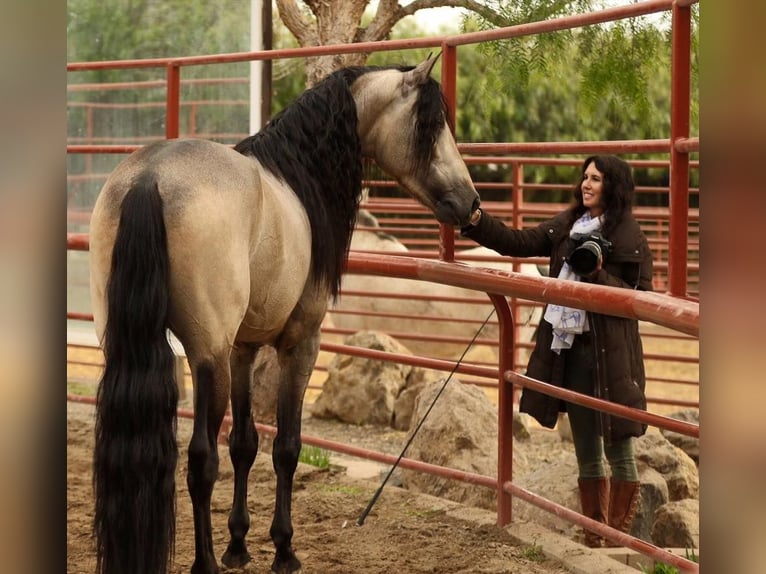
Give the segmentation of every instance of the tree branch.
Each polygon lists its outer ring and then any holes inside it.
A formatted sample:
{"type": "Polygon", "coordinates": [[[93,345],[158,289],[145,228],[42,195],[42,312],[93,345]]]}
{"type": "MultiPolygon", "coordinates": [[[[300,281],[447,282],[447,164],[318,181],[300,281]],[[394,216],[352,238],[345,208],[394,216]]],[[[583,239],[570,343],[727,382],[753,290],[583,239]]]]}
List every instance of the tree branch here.
{"type": "Polygon", "coordinates": [[[295,0],[276,0],[276,3],[280,18],[285,25],[296,38],[301,46],[314,46],[318,45],[318,39],[315,26],[302,13],[295,0]]]}
{"type": "Polygon", "coordinates": [[[400,7],[404,13],[401,17],[411,15],[419,10],[440,7],[459,7],[464,8],[480,16],[491,23],[498,25],[506,23],[499,14],[487,6],[475,0],[415,0],[406,6],[400,7]]]}
{"type": "Polygon", "coordinates": [[[502,26],[507,24],[500,14],[483,4],[475,0],[415,0],[404,6],[400,5],[397,0],[381,0],[375,15],[369,25],[364,29],[360,29],[355,42],[378,41],[386,38],[395,24],[405,17],[409,16],[420,10],[442,7],[456,7],[464,8],[480,16],[493,24],[502,26]]]}
{"type": "Polygon", "coordinates": [[[378,41],[387,38],[394,25],[406,15],[403,11],[403,7],[399,5],[398,0],[380,0],[377,10],[372,20],[366,28],[358,30],[356,42],[378,41]]]}

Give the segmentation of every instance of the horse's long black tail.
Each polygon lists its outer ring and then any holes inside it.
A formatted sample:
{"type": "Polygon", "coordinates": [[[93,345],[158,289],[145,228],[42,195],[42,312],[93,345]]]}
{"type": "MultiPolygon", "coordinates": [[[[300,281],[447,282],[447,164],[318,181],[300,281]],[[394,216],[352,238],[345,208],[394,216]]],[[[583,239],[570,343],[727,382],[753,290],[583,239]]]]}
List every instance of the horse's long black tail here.
{"type": "Polygon", "coordinates": [[[97,396],[94,465],[95,514],[94,533],[96,538],[98,574],[156,574],[166,572],[172,559],[175,533],[175,473],[178,454],[176,438],[176,414],[178,395],[174,371],[174,356],[166,335],[169,298],[169,261],[161,198],[155,181],[147,179],[135,184],[125,197],[114,247],[107,291],[107,318],[104,340],[105,366],[97,396]]]}

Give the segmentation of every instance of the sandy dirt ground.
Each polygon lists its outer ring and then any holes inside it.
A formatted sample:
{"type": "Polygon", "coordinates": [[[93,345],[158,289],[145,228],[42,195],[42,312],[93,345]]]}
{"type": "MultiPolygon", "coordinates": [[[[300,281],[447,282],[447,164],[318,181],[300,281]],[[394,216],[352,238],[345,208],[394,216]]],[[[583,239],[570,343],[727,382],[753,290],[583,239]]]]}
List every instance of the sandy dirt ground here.
{"type": "MultiPolygon", "coordinates": [[[[455,503],[417,495],[388,484],[361,528],[355,523],[381,482],[381,465],[332,455],[330,469],[322,470],[302,464],[298,469],[293,498],[294,544],[305,574],[384,573],[530,573],[567,573],[563,565],[542,558],[533,547],[518,546],[506,531],[492,526],[483,526],[455,517],[455,503]],[[337,465],[348,466],[347,472],[337,465]]],[[[90,535],[93,509],[91,470],[93,435],[93,406],[67,403],[67,570],[68,574],[92,573],[95,569],[94,545],[90,535]]],[[[274,550],[268,534],[273,508],[275,486],[269,453],[261,451],[251,474],[249,506],[252,522],[247,542],[254,561],[245,569],[228,572],[268,573],[274,550]]],[[[371,427],[358,427],[314,419],[305,412],[303,433],[397,455],[405,442],[405,433],[371,427]]],[[[690,357],[690,361],[672,362],[647,358],[648,376],[699,381],[699,342],[691,339],[674,341],[650,336],[644,338],[645,354],[660,357],[665,354],[690,357]]],[[[193,558],[193,533],[191,506],[185,484],[186,454],[191,421],[179,419],[178,513],[174,572],[188,572],[193,558]]],[[[227,520],[232,498],[232,472],[227,450],[221,446],[219,478],[213,496],[214,544],[219,560],[228,540],[227,520]]],[[[99,351],[68,346],[68,393],[94,395],[102,357],[99,351]]],[[[533,441],[515,443],[515,449],[525,448],[524,457],[531,466],[572,446],[560,442],[557,433],[533,428],[533,441]]],[[[699,386],[657,382],[647,384],[647,396],[699,401],[699,386]]],[[[650,403],[649,411],[666,415],[681,408],[677,406],[650,403]]],[[[321,385],[326,374],[319,371],[311,383],[321,385]]],[[[308,390],[307,405],[317,396],[318,390],[308,390]]],[[[652,334],[669,333],[660,327],[649,327],[652,334]]],[[[323,352],[319,363],[328,364],[330,356],[323,352]]],[[[179,406],[191,408],[188,399],[179,406]]],[[[190,392],[191,380],[187,374],[187,386],[190,392]]],[[[515,466],[514,474],[524,470],[515,466]]]]}
{"type": "MultiPolygon", "coordinates": [[[[293,498],[294,546],[303,564],[303,574],[473,573],[498,574],[504,573],[555,574],[569,572],[561,564],[544,558],[531,546],[518,545],[505,530],[460,518],[460,504],[415,494],[388,484],[360,528],[356,522],[380,483],[379,478],[363,479],[349,477],[345,471],[333,465],[323,470],[300,463],[296,478],[293,498]]],[[[95,569],[94,547],[90,532],[93,513],[91,474],[93,435],[93,406],[69,403],[67,422],[67,572],[71,574],[92,573],[95,569]]],[[[268,534],[274,503],[275,482],[269,454],[261,452],[250,476],[249,507],[252,522],[247,541],[253,560],[245,569],[225,570],[221,572],[267,573],[273,558],[273,547],[268,534]]],[[[191,421],[181,419],[179,423],[180,458],[177,479],[178,512],[174,572],[189,572],[193,558],[194,544],[191,505],[185,485],[186,453],[191,421]]],[[[221,466],[212,501],[215,550],[220,559],[228,540],[227,519],[233,493],[231,465],[225,448],[220,446],[221,466]]],[[[361,436],[355,442],[368,446],[376,444],[384,451],[393,452],[401,448],[401,433],[367,432],[345,426],[337,427],[327,438],[342,438],[339,434],[353,432],[361,436]]],[[[322,432],[334,426],[326,421],[315,421],[321,428],[312,428],[314,419],[307,418],[303,431],[322,432]]]]}

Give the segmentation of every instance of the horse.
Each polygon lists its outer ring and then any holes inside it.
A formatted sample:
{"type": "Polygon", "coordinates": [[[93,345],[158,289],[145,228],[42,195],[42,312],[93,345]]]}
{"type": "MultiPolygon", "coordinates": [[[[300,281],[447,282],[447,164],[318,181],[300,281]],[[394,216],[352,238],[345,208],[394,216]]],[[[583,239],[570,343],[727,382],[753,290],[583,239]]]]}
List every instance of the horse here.
{"type": "Polygon", "coordinates": [[[303,396],[318,353],[320,324],[331,300],[337,299],[360,198],[364,158],[371,158],[442,223],[462,227],[481,202],[449,128],[443,91],[430,74],[438,55],[413,66],[362,66],[340,69],[303,93],[258,132],[232,147],[200,139],[176,139],[150,144],[132,153],[109,175],[94,205],[90,235],[90,281],[95,326],[106,362],[97,390],[93,471],[95,506],[93,526],[98,574],[158,574],[172,567],[175,535],[175,473],[178,456],[176,433],[178,395],[168,330],[177,336],[186,353],[193,377],[193,431],[188,447],[187,482],[193,509],[195,540],[192,574],[219,573],[212,540],[211,497],[219,466],[217,438],[229,401],[233,420],[228,446],[236,487],[228,520],[229,541],[221,560],[226,567],[240,567],[251,561],[245,538],[248,531],[247,480],[260,443],[252,417],[251,382],[255,356],[262,346],[272,346],[278,354],[277,432],[271,456],[276,475],[276,497],[270,533],[275,549],[271,570],[277,574],[300,572],[301,564],[292,546],[293,530],[291,511],[293,478],[299,456],[303,396]]]}

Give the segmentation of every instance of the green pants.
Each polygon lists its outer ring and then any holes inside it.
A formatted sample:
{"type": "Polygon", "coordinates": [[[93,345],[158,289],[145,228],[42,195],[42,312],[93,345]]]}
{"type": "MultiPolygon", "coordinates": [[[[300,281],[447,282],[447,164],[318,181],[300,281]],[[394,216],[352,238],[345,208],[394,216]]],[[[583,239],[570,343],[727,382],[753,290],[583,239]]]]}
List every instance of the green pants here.
{"type": "MultiPolygon", "coordinates": [[[[592,409],[571,403],[567,403],[566,408],[572,433],[580,478],[597,478],[606,476],[603,460],[605,455],[610,467],[612,478],[627,481],[637,481],[638,477],[633,451],[632,437],[617,441],[604,441],[602,436],[599,413],[592,409]]],[[[594,355],[589,335],[577,335],[574,340],[572,348],[566,351],[564,383],[565,388],[594,397],[595,372],[593,363],[594,355]]]]}

